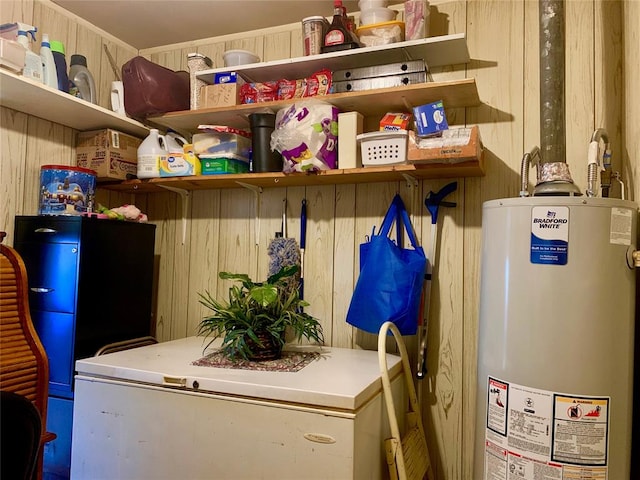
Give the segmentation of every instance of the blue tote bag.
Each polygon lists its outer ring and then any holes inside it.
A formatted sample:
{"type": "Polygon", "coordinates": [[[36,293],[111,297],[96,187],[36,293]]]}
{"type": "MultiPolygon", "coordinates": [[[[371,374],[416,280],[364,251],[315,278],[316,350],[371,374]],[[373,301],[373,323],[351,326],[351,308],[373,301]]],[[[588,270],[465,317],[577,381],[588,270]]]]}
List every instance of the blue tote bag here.
{"type": "Polygon", "coordinates": [[[367,332],[377,334],[383,323],[390,321],[396,325],[402,335],[414,335],[417,331],[421,297],[427,263],[427,259],[422,247],[418,245],[410,220],[401,197],[396,194],[388,210],[378,233],[374,233],[368,241],[360,245],[360,272],[347,315],[347,323],[367,332]],[[405,230],[413,248],[403,248],[401,240],[405,230]],[[394,221],[396,225],[396,241],[388,238],[394,221]]]}

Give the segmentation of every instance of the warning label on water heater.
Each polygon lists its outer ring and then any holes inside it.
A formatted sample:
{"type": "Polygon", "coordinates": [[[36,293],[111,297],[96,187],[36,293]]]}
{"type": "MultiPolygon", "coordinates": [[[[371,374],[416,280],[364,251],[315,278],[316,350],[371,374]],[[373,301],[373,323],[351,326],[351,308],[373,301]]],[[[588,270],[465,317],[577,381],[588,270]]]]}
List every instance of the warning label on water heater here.
{"type": "Polygon", "coordinates": [[[487,385],[484,469],[483,480],[608,480],[609,407],[611,398],[567,394],[533,388],[489,376],[487,385]]]}
{"type": "Polygon", "coordinates": [[[541,206],[532,208],[531,227],[531,236],[530,259],[531,263],[539,264],[562,265],[566,265],[568,256],[569,222],[569,207],[564,207],[541,206]]]}

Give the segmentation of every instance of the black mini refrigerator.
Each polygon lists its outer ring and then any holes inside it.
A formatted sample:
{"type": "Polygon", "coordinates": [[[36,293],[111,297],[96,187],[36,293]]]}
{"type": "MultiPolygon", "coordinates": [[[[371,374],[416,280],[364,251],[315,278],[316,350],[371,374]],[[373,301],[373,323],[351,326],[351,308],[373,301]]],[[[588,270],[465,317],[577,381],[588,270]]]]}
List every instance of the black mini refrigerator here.
{"type": "Polygon", "coordinates": [[[73,410],[73,392],[74,366],[77,359],[94,356],[99,349],[107,344],[152,335],[152,300],[153,294],[155,225],[151,224],[101,219],[77,216],[17,216],[15,220],[15,234],[14,247],[23,258],[28,275],[30,311],[36,330],[48,355],[50,372],[47,430],[56,434],[57,439],[45,445],[44,460],[45,479],[61,479],[69,477],[73,410]]]}

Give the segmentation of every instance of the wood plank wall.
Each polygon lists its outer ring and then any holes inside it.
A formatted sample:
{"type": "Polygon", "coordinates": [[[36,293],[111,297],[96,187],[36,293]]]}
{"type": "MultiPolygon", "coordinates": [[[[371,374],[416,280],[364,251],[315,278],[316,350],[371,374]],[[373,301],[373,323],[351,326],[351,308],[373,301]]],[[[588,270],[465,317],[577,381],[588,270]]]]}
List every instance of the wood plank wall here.
{"type": "MultiPolygon", "coordinates": [[[[312,306],[307,310],[322,321],[328,344],[338,347],[376,349],[375,337],[349,327],[344,320],[357,275],[358,247],[374,225],[378,225],[393,195],[398,191],[405,200],[420,240],[428,252],[432,220],[422,202],[427,194],[456,179],[459,189],[449,198],[458,206],[441,210],[429,322],[428,378],[423,382],[425,426],[438,480],[472,479],[475,408],[478,305],[482,203],[487,200],[518,195],[522,154],[539,143],[538,18],[537,1],[430,1],[431,5],[431,35],[466,32],[472,61],[466,66],[444,67],[433,72],[434,81],[475,76],[483,105],[474,108],[446,110],[451,125],[479,124],[486,151],[487,177],[424,181],[415,186],[397,182],[362,185],[321,186],[269,189],[258,195],[246,189],[199,191],[190,194],[186,235],[183,243],[180,198],[173,193],[134,196],[98,190],[98,200],[111,207],[135,202],[158,227],[156,240],[157,294],[154,304],[157,338],[162,341],[193,335],[203,312],[196,293],[206,289],[224,296],[229,285],[216,280],[218,270],[245,272],[262,278],[267,272],[266,246],[280,228],[282,200],[287,199],[289,234],[299,239],[301,199],[308,200],[307,248],[305,258],[305,296],[312,306]]],[[[566,36],[567,54],[566,83],[567,158],[574,180],[583,192],[586,186],[586,149],[593,129],[606,126],[612,140],[615,170],[620,170],[628,183],[630,199],[638,199],[640,142],[637,127],[640,123],[640,60],[638,30],[640,5],[632,0],[566,2],[566,36]]],[[[75,130],[1,107],[0,229],[9,232],[8,244],[12,244],[14,215],[36,214],[40,165],[54,163],[72,166],[75,160],[75,130]]],[[[106,45],[120,66],[139,52],[46,0],[1,1],[0,22],[23,20],[65,43],[68,59],[72,53],[84,53],[98,84],[100,105],[108,107],[108,89],[114,77],[102,47],[106,45]]],[[[221,52],[233,48],[249,49],[266,61],[302,55],[300,24],[291,25],[145,50],[139,53],[172,69],[186,69],[186,53],[197,51],[208,55],[216,65],[223,65],[221,52]]],[[[415,349],[415,342],[408,338],[409,349],[415,349]]]]}

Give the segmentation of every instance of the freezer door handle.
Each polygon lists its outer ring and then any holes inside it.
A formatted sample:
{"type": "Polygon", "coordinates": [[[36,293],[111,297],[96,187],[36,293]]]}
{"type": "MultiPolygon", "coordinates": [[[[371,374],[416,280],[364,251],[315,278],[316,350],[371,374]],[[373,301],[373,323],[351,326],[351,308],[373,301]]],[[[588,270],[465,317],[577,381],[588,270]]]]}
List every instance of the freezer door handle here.
{"type": "Polygon", "coordinates": [[[187,381],[188,380],[184,377],[175,377],[164,375],[163,378],[163,384],[169,386],[186,387],[187,381]]]}

